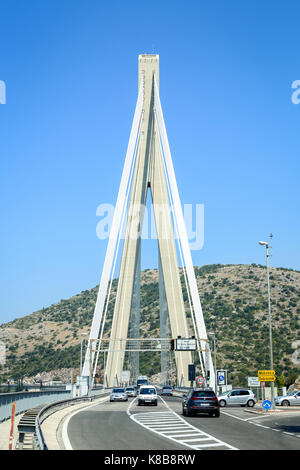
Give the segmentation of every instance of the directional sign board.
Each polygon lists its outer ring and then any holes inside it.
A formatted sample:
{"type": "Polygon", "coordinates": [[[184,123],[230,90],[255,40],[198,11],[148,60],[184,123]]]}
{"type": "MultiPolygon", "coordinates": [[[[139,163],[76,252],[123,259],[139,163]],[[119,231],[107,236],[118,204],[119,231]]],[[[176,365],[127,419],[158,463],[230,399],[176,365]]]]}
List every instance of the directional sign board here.
{"type": "Polygon", "coordinates": [[[276,374],[274,370],[259,370],[258,373],[258,379],[261,383],[262,381],[266,382],[270,381],[272,382],[276,380],[276,374]]]}
{"type": "Polygon", "coordinates": [[[252,376],[250,377],[249,375],[248,380],[248,387],[260,387],[260,382],[257,377],[252,376]]]}
{"type": "Polygon", "coordinates": [[[195,351],[197,348],[197,340],[194,338],[177,338],[176,341],[176,345],[175,349],[178,351],[195,351]]]}

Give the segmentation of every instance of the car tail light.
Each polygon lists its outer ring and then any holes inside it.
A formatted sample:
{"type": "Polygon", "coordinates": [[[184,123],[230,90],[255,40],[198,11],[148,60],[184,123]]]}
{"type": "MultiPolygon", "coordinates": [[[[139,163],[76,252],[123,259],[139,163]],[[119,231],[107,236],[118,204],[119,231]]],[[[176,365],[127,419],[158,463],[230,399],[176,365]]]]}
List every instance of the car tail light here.
{"type": "Polygon", "coordinates": [[[214,401],[218,401],[217,397],[212,397],[211,400],[214,401]]]}
{"type": "Polygon", "coordinates": [[[198,398],[196,397],[191,397],[191,400],[194,401],[198,400],[198,398]]]}

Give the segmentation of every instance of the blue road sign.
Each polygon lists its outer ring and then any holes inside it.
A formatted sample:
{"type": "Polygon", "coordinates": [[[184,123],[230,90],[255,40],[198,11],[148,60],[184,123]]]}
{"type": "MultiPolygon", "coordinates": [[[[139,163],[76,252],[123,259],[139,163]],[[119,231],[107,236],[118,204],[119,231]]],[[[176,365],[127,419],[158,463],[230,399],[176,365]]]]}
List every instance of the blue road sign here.
{"type": "Polygon", "coordinates": [[[267,400],[264,400],[262,404],[262,407],[267,410],[271,409],[272,405],[271,401],[267,400]]]}

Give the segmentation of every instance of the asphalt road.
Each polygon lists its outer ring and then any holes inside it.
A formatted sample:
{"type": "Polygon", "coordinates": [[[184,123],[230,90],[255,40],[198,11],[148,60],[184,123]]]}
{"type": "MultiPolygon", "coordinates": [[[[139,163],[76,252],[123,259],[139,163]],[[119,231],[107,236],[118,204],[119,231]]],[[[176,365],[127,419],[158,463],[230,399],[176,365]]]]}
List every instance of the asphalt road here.
{"type": "Polygon", "coordinates": [[[83,410],[70,418],[67,430],[68,437],[72,448],[76,450],[166,450],[223,450],[227,449],[248,450],[300,450],[300,411],[262,416],[246,412],[244,408],[227,407],[222,410],[219,418],[205,416],[183,417],[181,413],[181,399],[176,397],[164,397],[157,406],[136,406],[136,400],[129,398],[128,402],[105,402],[83,410]]]}

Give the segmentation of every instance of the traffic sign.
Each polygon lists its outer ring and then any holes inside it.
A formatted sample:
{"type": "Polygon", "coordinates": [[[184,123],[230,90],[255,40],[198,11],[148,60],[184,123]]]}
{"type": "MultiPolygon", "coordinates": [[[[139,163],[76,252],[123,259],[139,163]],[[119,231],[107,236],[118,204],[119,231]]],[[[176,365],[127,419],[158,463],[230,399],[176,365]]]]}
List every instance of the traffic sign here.
{"type": "Polygon", "coordinates": [[[259,370],[258,373],[258,380],[266,382],[271,381],[271,382],[276,380],[276,372],[273,370],[259,370]]]}
{"type": "Polygon", "coordinates": [[[195,379],[195,365],[193,364],[189,364],[188,367],[188,380],[190,381],[194,381],[195,379]]]}
{"type": "Polygon", "coordinates": [[[272,404],[271,401],[267,400],[264,400],[262,404],[262,407],[267,410],[271,409],[272,408],[272,404]]]}
{"type": "Polygon", "coordinates": [[[177,338],[176,340],[175,349],[178,351],[195,351],[197,348],[197,342],[196,338],[177,338]]]}
{"type": "Polygon", "coordinates": [[[252,376],[248,376],[248,387],[260,387],[260,382],[257,377],[252,376]]]}
{"type": "Polygon", "coordinates": [[[205,381],[205,378],[201,376],[199,376],[196,378],[196,382],[200,385],[203,385],[205,381]]]}
{"type": "Polygon", "coordinates": [[[225,370],[217,370],[217,385],[227,385],[227,371],[225,370]]]}

